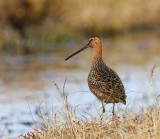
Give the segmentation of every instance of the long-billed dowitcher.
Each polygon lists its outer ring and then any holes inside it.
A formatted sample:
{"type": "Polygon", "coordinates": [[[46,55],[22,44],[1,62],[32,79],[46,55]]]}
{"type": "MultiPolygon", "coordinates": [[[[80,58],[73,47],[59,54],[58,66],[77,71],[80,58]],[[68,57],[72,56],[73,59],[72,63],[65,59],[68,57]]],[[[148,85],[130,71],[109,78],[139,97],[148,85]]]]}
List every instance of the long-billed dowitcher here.
{"type": "Polygon", "coordinates": [[[92,60],[92,64],[90,72],[88,76],[88,85],[91,91],[97,98],[101,100],[103,108],[103,114],[105,111],[103,101],[106,103],[113,103],[113,110],[112,112],[114,116],[114,111],[115,103],[121,103],[126,104],[126,99],[125,90],[122,82],[120,78],[116,72],[110,68],[103,62],[102,55],[102,44],[99,38],[97,37],[91,37],[88,42],[85,46],[74,53],[65,59],[66,60],[67,60],[73,56],[84,50],[88,48],[93,48],[92,60]]]}

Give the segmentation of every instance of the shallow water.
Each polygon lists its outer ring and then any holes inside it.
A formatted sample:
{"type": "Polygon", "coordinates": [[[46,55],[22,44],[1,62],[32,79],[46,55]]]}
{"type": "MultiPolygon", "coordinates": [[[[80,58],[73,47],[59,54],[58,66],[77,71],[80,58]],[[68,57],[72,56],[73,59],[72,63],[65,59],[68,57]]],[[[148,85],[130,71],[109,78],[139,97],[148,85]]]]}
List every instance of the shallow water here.
{"type": "MultiPolygon", "coordinates": [[[[18,135],[25,133],[29,130],[31,130],[30,126],[35,126],[35,123],[39,125],[40,118],[39,120],[37,113],[37,109],[40,105],[45,116],[61,106],[61,96],[55,85],[56,82],[62,92],[65,80],[67,77],[67,81],[65,85],[65,93],[68,97],[68,103],[70,107],[74,107],[80,104],[78,107],[77,114],[84,109],[94,114],[95,107],[100,110],[101,104],[89,90],[87,82],[87,76],[90,69],[91,62],[91,50],[87,50],[76,56],[72,59],[66,62],[64,60],[68,55],[84,45],[85,39],[83,42],[76,44],[71,44],[77,47],[75,48],[67,47],[62,51],[57,51],[50,54],[42,54],[22,56],[13,56],[9,55],[5,56],[1,56],[0,67],[0,119],[0,129],[3,133],[0,137],[5,135],[14,138],[18,135]],[[47,105],[47,109],[43,107],[47,105]]],[[[117,105],[117,110],[121,108],[125,111],[126,107],[128,111],[135,111],[133,112],[141,111],[143,107],[151,106],[155,104],[160,93],[160,86],[159,82],[160,78],[160,46],[159,33],[151,34],[149,35],[142,35],[124,36],[115,40],[109,39],[111,40],[105,39],[103,41],[104,46],[103,53],[104,61],[119,74],[124,84],[127,96],[127,106],[120,104],[117,105]],[[152,76],[152,70],[155,64],[156,66],[152,76]]],[[[112,106],[112,105],[106,105],[107,112],[110,113],[112,106]]]]}

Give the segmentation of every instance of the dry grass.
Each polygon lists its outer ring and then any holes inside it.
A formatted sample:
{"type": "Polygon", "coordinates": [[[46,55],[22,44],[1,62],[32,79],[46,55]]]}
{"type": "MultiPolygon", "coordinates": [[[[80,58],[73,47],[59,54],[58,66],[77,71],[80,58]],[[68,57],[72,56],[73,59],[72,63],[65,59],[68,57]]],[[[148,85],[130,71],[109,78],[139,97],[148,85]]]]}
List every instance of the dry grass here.
{"type": "Polygon", "coordinates": [[[74,113],[70,111],[66,111],[66,113],[63,113],[66,120],[65,123],[62,119],[59,113],[55,113],[54,116],[49,119],[49,123],[42,126],[44,127],[40,129],[36,129],[32,132],[30,132],[26,135],[22,136],[20,136],[20,138],[29,139],[63,139],[61,138],[70,139],[113,139],[111,138],[118,139],[134,139],[139,138],[144,139],[148,138],[149,139],[151,138],[158,139],[160,135],[160,105],[158,102],[155,107],[144,110],[141,114],[134,116],[132,114],[126,113],[126,116],[120,116],[113,120],[112,119],[111,117],[106,117],[103,121],[96,119],[87,120],[83,120],[79,118],[76,117],[74,113]]]}
{"type": "MultiPolygon", "coordinates": [[[[138,114],[133,113],[129,112],[126,109],[125,114],[121,114],[117,117],[112,118],[112,116],[106,115],[104,115],[102,120],[100,115],[87,114],[90,115],[90,118],[84,118],[84,116],[78,117],[76,115],[75,110],[76,108],[73,109],[69,108],[67,101],[67,96],[65,96],[64,91],[64,86],[62,93],[56,84],[55,84],[60,93],[62,97],[62,100],[63,110],[55,110],[52,116],[51,116],[46,120],[42,115],[40,110],[39,112],[39,116],[42,121],[42,127],[33,129],[34,130],[28,133],[29,134],[19,136],[19,138],[24,139],[64,139],[62,138],[69,139],[138,139],[136,138],[144,139],[148,138],[149,139],[158,139],[160,135],[160,103],[157,96],[157,102],[155,106],[144,109],[138,114]]],[[[155,67],[153,67],[151,74],[151,76],[153,76],[153,72],[155,67]]]]}
{"type": "Polygon", "coordinates": [[[131,139],[138,138],[144,139],[149,138],[156,138],[158,139],[160,134],[160,115],[156,112],[159,107],[160,106],[157,107],[142,114],[144,115],[140,115],[133,117],[129,115],[128,115],[124,118],[122,120],[118,120],[110,122],[111,123],[105,122],[101,123],[100,121],[84,121],[80,120],[75,117],[70,117],[72,121],[70,122],[63,122],[59,119],[58,121],[58,118],[52,119],[54,123],[52,126],[47,125],[46,127],[42,129],[36,130],[33,132],[31,132],[24,136],[21,136],[21,138],[30,139],[58,139],[62,138],[69,139],[73,139],[77,138],[82,139],[82,138],[89,139],[97,138],[98,139],[102,138],[105,139],[110,139],[114,138],[115,139],[126,138],[124,139],[133,138],[131,139]]]}

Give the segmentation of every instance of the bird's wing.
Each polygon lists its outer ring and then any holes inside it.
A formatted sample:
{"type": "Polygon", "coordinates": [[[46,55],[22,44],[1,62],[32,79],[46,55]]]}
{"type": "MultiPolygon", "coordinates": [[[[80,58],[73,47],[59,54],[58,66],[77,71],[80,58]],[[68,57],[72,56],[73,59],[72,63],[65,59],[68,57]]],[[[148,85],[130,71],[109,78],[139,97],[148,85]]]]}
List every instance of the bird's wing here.
{"type": "Polygon", "coordinates": [[[98,91],[96,92],[100,92],[106,94],[106,95],[111,97],[115,99],[116,101],[116,98],[118,102],[123,102],[124,104],[126,103],[126,99],[125,90],[122,82],[117,73],[105,65],[106,66],[100,67],[102,68],[95,69],[92,71],[91,72],[92,75],[90,76],[93,78],[89,79],[91,83],[90,86],[91,86],[96,90],[98,91]]]}
{"type": "Polygon", "coordinates": [[[124,86],[120,78],[116,72],[114,70],[110,69],[110,73],[109,71],[110,75],[110,76],[112,87],[111,91],[113,94],[113,98],[115,96],[116,97],[120,100],[122,100],[122,102],[126,103],[126,99],[125,90],[124,86]]]}

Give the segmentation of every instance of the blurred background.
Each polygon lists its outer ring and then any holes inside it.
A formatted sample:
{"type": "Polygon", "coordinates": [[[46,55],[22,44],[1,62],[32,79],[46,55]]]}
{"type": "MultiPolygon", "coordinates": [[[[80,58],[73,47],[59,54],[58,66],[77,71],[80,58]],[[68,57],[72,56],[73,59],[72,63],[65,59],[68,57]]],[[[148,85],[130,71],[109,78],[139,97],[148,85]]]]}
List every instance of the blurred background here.
{"type": "MultiPolygon", "coordinates": [[[[65,79],[67,78],[65,93],[68,95],[68,102],[72,108],[79,104],[83,104],[87,106],[87,110],[93,111],[92,104],[96,103],[99,107],[99,101],[89,92],[87,81],[87,76],[90,70],[92,50],[87,50],[78,55],[66,62],[63,60],[69,55],[86,44],[90,37],[97,36],[101,38],[103,45],[103,57],[106,64],[115,70],[119,75],[124,83],[127,96],[127,103],[131,111],[136,99],[137,106],[134,110],[149,106],[154,105],[159,95],[160,83],[159,84],[160,74],[160,4],[159,0],[149,1],[151,0],[120,0],[122,1],[114,0],[83,0],[79,1],[71,0],[65,0],[61,1],[57,0],[1,0],[0,3],[0,112],[0,137],[4,136],[9,136],[14,137],[28,131],[28,126],[35,126],[32,117],[38,122],[36,111],[39,104],[45,101],[50,110],[59,107],[59,95],[54,84],[55,81],[62,91],[65,79]]],[[[107,108],[110,112],[111,105],[107,108]]],[[[124,109],[125,107],[120,105],[124,109]]]]}

